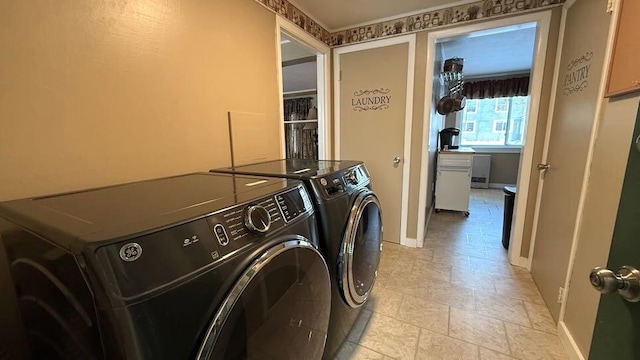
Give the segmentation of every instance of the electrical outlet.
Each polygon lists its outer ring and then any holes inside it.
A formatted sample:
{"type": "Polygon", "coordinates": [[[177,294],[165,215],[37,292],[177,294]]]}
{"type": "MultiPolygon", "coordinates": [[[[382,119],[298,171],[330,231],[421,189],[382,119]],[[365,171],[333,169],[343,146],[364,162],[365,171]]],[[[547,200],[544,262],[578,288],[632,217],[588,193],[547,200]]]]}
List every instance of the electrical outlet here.
{"type": "Polygon", "coordinates": [[[564,297],[565,289],[563,287],[559,287],[558,292],[557,299],[557,303],[562,303],[564,299],[564,297]]]}
{"type": "Polygon", "coordinates": [[[606,12],[608,13],[612,13],[614,11],[616,0],[608,0],[607,5],[606,12]]]}

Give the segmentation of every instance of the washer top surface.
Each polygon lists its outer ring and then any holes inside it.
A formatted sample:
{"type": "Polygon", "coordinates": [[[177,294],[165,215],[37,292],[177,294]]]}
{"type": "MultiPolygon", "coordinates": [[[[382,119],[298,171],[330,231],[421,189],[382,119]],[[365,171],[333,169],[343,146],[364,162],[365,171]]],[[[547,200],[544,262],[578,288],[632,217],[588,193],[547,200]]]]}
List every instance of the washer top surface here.
{"type": "Polygon", "coordinates": [[[279,191],[294,185],[283,179],[204,173],[197,173],[112,186],[28,199],[17,200],[0,203],[0,215],[45,235],[64,246],[76,241],[87,242],[98,242],[160,228],[202,216],[279,191]]]}
{"type": "Polygon", "coordinates": [[[273,176],[274,175],[295,179],[311,179],[346,170],[355,166],[363,164],[361,161],[335,160],[282,159],[284,160],[278,160],[247,165],[219,169],[215,169],[216,172],[226,172],[240,174],[273,176]]]}

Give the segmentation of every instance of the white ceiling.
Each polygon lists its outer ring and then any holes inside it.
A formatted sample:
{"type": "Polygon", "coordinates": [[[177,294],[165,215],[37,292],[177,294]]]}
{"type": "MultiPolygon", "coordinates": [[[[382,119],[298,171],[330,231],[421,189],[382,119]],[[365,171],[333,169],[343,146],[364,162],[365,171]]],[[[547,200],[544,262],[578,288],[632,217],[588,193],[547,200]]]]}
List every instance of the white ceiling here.
{"type": "Polygon", "coordinates": [[[471,2],[468,0],[464,1],[458,0],[349,0],[290,0],[290,2],[312,17],[320,24],[328,28],[329,31],[334,31],[341,28],[374,21],[381,19],[419,11],[421,10],[437,8],[471,2]]]}
{"type": "Polygon", "coordinates": [[[282,62],[287,61],[314,56],[317,54],[311,51],[310,49],[282,33],[281,40],[281,50],[282,62]]]}
{"type": "Polygon", "coordinates": [[[536,28],[531,25],[520,25],[473,33],[463,37],[452,38],[442,42],[444,59],[455,57],[460,57],[464,59],[463,73],[465,77],[494,74],[526,72],[531,70],[534,51],[536,28]]]}

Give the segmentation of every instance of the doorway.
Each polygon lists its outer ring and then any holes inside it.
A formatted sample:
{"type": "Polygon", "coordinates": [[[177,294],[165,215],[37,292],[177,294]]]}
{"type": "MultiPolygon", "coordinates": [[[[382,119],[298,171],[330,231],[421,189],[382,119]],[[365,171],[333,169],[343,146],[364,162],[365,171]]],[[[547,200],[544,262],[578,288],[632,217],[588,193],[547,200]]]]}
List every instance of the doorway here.
{"type": "MultiPolygon", "coordinates": [[[[468,136],[469,142],[463,144],[471,147],[474,142],[502,141],[503,145],[495,158],[517,157],[517,169],[515,177],[517,188],[522,190],[516,193],[509,251],[509,263],[526,267],[526,259],[521,257],[525,218],[531,174],[531,169],[542,86],[543,75],[551,16],[550,11],[526,15],[439,31],[428,34],[426,84],[436,84],[425,88],[425,114],[423,130],[423,160],[420,184],[420,199],[418,233],[418,241],[422,242],[425,236],[427,223],[433,204],[431,192],[434,187],[432,181],[435,169],[438,135],[438,130],[450,125],[462,128],[462,133],[480,133],[479,119],[474,119],[471,113],[480,111],[480,106],[486,106],[478,101],[471,101],[467,112],[461,112],[446,119],[434,116],[435,105],[444,91],[440,94],[438,86],[440,69],[435,67],[444,61],[443,52],[446,42],[477,42],[480,38],[492,36],[497,40],[510,32],[516,32],[521,36],[533,39],[529,51],[530,69],[513,69],[506,74],[493,73],[503,79],[529,73],[528,98],[525,105],[518,102],[517,106],[504,100],[492,99],[486,101],[495,103],[492,112],[505,114],[505,119],[488,119],[489,126],[488,131],[493,136],[491,139],[480,136],[468,136]],[[526,124],[513,121],[509,132],[509,115],[517,108],[524,110],[529,120],[526,124]]],[[[509,184],[497,181],[494,186],[500,187],[509,184]]],[[[460,44],[453,43],[449,47],[453,49],[460,44]]],[[[507,160],[513,163],[512,159],[507,160]]]]}
{"type": "Polygon", "coordinates": [[[306,33],[295,25],[277,17],[277,43],[278,73],[280,89],[281,141],[281,157],[289,159],[331,159],[330,141],[329,80],[329,47],[306,33]]]}

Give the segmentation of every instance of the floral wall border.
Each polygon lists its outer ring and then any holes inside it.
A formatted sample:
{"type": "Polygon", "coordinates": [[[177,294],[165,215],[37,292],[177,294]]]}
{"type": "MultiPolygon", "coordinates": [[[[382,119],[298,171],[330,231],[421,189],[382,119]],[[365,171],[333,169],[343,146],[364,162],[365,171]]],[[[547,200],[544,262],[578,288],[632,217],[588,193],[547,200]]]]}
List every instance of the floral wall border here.
{"type": "Polygon", "coordinates": [[[286,0],[254,0],[257,2],[278,15],[290,21],[295,24],[303,30],[329,46],[331,35],[328,30],[324,28],[295,6],[286,0]]]}
{"type": "Polygon", "coordinates": [[[331,34],[329,45],[333,47],[351,44],[406,33],[442,27],[455,24],[501,16],[509,15],[565,3],[566,0],[482,0],[466,4],[427,12],[373,24],[356,27],[337,32],[331,34]]]}
{"type": "Polygon", "coordinates": [[[431,29],[495,17],[500,17],[562,4],[567,0],[481,0],[466,4],[422,13],[405,17],[399,17],[392,20],[355,27],[332,33],[324,28],[287,0],[254,0],[278,15],[290,21],[317,39],[332,47],[342,46],[407,33],[431,29]]]}

